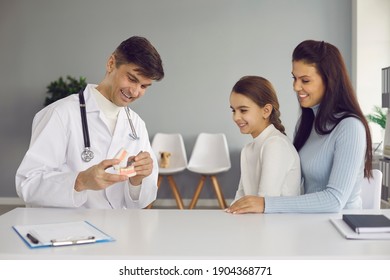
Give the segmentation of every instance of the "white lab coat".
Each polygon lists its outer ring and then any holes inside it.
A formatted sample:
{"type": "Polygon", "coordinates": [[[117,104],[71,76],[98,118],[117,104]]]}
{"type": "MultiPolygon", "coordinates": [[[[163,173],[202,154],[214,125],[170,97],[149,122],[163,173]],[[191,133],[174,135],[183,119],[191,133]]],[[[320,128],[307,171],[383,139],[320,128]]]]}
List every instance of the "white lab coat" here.
{"type": "MultiPolygon", "coordinates": [[[[99,109],[98,105],[92,93],[92,88],[97,85],[88,85],[84,92],[91,147],[95,157],[88,163],[81,160],[81,154],[84,149],[84,144],[78,94],[74,94],[51,104],[36,114],[33,121],[31,142],[28,150],[16,174],[16,191],[28,206],[98,208],[143,208],[156,199],[157,187],[158,167],[156,158],[151,148],[148,134],[144,121],[131,109],[131,117],[140,140],[134,140],[128,136],[131,131],[125,110],[120,110],[116,126],[113,135],[104,121],[105,116],[99,109]],[[74,191],[75,180],[79,172],[99,163],[103,160],[113,158],[121,148],[126,148],[130,156],[135,155],[142,151],[148,151],[153,159],[153,170],[151,175],[143,179],[141,187],[133,186],[127,181],[115,184],[101,191],[90,190],[79,192],[74,191]]],[[[107,172],[114,172],[111,167],[107,172]]]]}

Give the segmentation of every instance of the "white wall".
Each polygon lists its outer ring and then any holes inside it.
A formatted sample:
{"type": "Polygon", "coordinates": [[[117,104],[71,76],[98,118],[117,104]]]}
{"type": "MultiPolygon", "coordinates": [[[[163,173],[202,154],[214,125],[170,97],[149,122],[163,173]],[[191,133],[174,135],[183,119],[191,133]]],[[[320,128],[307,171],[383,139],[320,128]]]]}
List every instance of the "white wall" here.
{"type": "MultiPolygon", "coordinates": [[[[353,3],[356,14],[354,17],[354,24],[356,30],[354,33],[356,45],[354,69],[356,80],[355,82],[358,99],[364,113],[368,114],[372,112],[374,105],[381,107],[382,86],[381,73],[381,69],[390,66],[390,0],[354,0],[353,3]]],[[[380,125],[374,124],[370,124],[374,143],[383,141],[380,125]]]]}
{"type": "MultiPolygon", "coordinates": [[[[14,174],[28,146],[31,130],[31,121],[35,113],[42,108],[47,84],[61,76],[85,76],[89,82],[97,83],[103,78],[105,61],[117,45],[124,39],[133,35],[146,36],[158,49],[164,61],[166,76],[162,81],[154,84],[145,97],[134,104],[134,109],[145,119],[152,137],[157,132],[179,132],[183,134],[189,156],[197,134],[201,132],[222,132],[226,134],[231,151],[232,170],[220,177],[226,197],[233,197],[239,180],[239,152],[243,145],[252,139],[248,136],[243,136],[232,122],[228,99],[232,86],[241,76],[251,74],[260,75],[269,79],[277,89],[281,105],[282,119],[291,138],[298,114],[298,106],[292,89],[291,68],[291,53],[297,44],[306,39],[324,40],[337,45],[346,59],[347,67],[351,67],[351,0],[196,0],[167,0],[163,1],[145,0],[114,0],[110,1],[80,0],[15,0],[0,2],[0,85],[1,104],[0,133],[1,144],[0,175],[2,179],[0,197],[15,197],[14,174]]],[[[185,171],[177,180],[184,197],[192,197],[198,177],[185,171]]],[[[212,191],[204,190],[201,197],[207,196],[214,197],[212,191]]],[[[171,196],[162,190],[159,197],[171,196]]]]}

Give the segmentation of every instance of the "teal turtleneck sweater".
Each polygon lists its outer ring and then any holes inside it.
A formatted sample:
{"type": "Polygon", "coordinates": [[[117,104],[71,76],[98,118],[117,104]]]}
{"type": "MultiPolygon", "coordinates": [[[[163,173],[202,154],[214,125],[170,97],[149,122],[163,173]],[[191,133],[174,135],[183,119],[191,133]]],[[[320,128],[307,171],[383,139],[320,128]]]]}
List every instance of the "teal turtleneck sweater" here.
{"type": "MultiPolygon", "coordinates": [[[[364,176],[364,171],[366,144],[366,137],[364,125],[357,118],[349,117],[341,121],[330,134],[320,135],[316,133],[314,126],[308,139],[299,152],[301,163],[301,170],[303,178],[304,190],[304,195],[293,197],[265,197],[265,213],[290,212],[312,213],[325,212],[339,212],[343,209],[361,209],[360,186],[364,176]]],[[[312,108],[315,114],[317,113],[318,105],[312,108]]]]}

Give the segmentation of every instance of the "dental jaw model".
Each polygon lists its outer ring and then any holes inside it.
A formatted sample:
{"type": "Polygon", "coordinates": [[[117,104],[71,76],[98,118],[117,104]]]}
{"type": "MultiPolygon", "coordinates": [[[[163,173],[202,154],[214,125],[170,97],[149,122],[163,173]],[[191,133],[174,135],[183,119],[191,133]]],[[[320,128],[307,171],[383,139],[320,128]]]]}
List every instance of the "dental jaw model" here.
{"type": "Polygon", "coordinates": [[[118,171],[118,174],[128,176],[129,178],[132,177],[136,175],[136,171],[134,170],[134,166],[130,165],[125,167],[122,167],[121,164],[127,159],[128,153],[126,149],[122,148],[117,154],[115,157],[115,159],[119,159],[120,160],[120,164],[114,165],[113,168],[118,171]]]}
{"type": "Polygon", "coordinates": [[[136,175],[136,171],[134,170],[134,166],[130,165],[132,166],[129,166],[125,168],[120,168],[119,170],[119,174],[121,175],[125,175],[129,177],[129,178],[134,176],[136,175]]]}

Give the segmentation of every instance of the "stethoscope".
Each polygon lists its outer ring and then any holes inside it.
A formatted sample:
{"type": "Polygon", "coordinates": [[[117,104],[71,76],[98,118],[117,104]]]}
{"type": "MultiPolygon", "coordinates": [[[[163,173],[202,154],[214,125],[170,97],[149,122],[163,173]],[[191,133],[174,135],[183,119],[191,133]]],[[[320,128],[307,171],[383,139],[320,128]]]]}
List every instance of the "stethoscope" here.
{"type": "MultiPolygon", "coordinates": [[[[94,154],[92,150],[91,149],[90,142],[88,125],[86,113],[86,106],[84,96],[84,89],[81,89],[79,93],[79,97],[80,109],[82,125],[84,144],[84,149],[81,154],[81,157],[84,162],[88,162],[92,160],[94,158],[94,154]]],[[[131,129],[131,133],[129,133],[129,137],[134,140],[139,140],[139,138],[134,127],[132,120],[130,116],[130,109],[126,106],[125,109],[130,127],[131,129]]]]}

